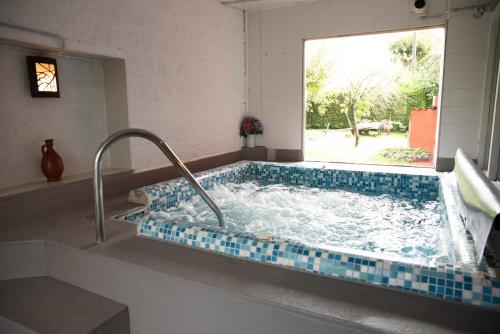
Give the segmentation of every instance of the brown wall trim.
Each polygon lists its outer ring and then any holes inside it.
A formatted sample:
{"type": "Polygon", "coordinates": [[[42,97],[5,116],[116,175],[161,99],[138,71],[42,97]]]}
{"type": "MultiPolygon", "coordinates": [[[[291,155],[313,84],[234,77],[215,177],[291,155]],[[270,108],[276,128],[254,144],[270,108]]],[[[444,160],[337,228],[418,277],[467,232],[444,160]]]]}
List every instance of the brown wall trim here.
{"type": "MultiPolygon", "coordinates": [[[[29,194],[21,194],[0,200],[0,211],[2,215],[0,222],[0,229],[13,225],[25,222],[32,219],[55,213],[61,210],[83,205],[89,205],[93,203],[93,192],[92,179],[63,185],[29,194]]],[[[145,185],[152,184],[178,177],[180,176],[173,166],[161,168],[147,171],[115,175],[104,176],[103,180],[104,186],[104,197],[108,198],[127,194],[130,190],[138,188],[145,185]]],[[[239,161],[243,159],[243,155],[242,151],[236,151],[186,163],[186,165],[192,172],[196,172],[221,166],[239,161]]]]}
{"type": "Polygon", "coordinates": [[[275,161],[280,162],[296,162],[303,161],[302,155],[302,151],[300,150],[279,149],[275,149],[275,161]]]}
{"type": "Polygon", "coordinates": [[[453,170],[454,166],[454,158],[437,158],[436,163],[436,171],[441,172],[448,172],[453,170]]]}
{"type": "Polygon", "coordinates": [[[243,159],[245,160],[262,161],[266,161],[267,159],[267,148],[263,146],[259,146],[251,148],[243,147],[242,150],[243,159]]]}

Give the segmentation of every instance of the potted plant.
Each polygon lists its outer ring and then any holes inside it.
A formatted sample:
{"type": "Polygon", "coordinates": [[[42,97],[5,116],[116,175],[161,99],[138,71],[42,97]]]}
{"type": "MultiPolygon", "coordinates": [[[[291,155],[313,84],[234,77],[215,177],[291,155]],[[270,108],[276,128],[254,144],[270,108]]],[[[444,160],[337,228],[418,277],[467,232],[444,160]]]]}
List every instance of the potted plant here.
{"type": "Polygon", "coordinates": [[[240,127],[240,135],[246,138],[246,147],[255,147],[255,135],[264,133],[263,132],[263,127],[261,122],[257,119],[253,117],[247,117],[243,119],[243,120],[240,127]]]}

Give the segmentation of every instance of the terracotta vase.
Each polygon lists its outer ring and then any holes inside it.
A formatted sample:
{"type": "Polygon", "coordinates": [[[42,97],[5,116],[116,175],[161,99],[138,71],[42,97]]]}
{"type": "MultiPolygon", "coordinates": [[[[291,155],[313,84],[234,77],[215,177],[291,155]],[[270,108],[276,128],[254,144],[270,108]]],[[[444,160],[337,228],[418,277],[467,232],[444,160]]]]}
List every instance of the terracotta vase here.
{"type": "Polygon", "coordinates": [[[64,168],[62,159],[59,155],[53,148],[53,139],[47,139],[41,149],[43,156],[41,162],[41,168],[43,173],[46,177],[48,182],[60,181],[64,168]]]}

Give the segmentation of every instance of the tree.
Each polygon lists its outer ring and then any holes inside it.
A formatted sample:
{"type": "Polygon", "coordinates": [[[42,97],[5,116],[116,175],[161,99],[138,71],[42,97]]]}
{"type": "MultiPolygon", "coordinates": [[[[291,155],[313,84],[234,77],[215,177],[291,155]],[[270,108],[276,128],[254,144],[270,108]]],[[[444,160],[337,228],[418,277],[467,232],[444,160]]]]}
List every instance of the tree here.
{"type": "Polygon", "coordinates": [[[307,101],[307,112],[321,112],[320,107],[322,103],[325,93],[324,91],[325,87],[325,82],[330,74],[331,70],[331,64],[329,63],[325,64],[323,61],[325,57],[323,49],[320,49],[318,53],[312,58],[310,62],[306,68],[306,74],[305,72],[306,80],[305,86],[306,84],[307,101]]]}
{"type": "Polygon", "coordinates": [[[384,101],[373,97],[385,95],[389,85],[381,85],[382,81],[387,78],[385,74],[378,73],[373,72],[359,79],[352,80],[345,74],[346,80],[340,80],[346,83],[336,91],[326,91],[325,82],[330,75],[332,64],[326,64],[322,62],[324,56],[321,51],[306,65],[306,91],[307,95],[306,102],[306,128],[341,128],[350,127],[355,140],[355,146],[359,146],[360,136],[358,128],[358,117],[361,113],[365,116],[375,113],[373,101],[384,101]],[[382,91],[379,86],[383,86],[385,90],[383,94],[382,91]]]}
{"type": "Polygon", "coordinates": [[[431,107],[434,96],[438,95],[439,88],[440,68],[440,55],[435,52],[436,44],[430,40],[423,38],[419,38],[415,40],[416,51],[415,63],[413,63],[412,51],[413,47],[413,36],[406,36],[394,42],[389,48],[393,56],[393,61],[403,65],[397,88],[398,95],[395,101],[397,101],[395,112],[401,122],[408,127],[409,119],[409,115],[412,109],[431,107]]]}
{"type": "Polygon", "coordinates": [[[323,99],[321,92],[323,88],[325,80],[327,76],[326,70],[322,64],[318,54],[306,68],[306,119],[306,128],[321,128],[324,126],[322,121],[323,111],[322,109],[323,99]]]}
{"type": "Polygon", "coordinates": [[[356,111],[360,103],[364,100],[365,104],[367,102],[366,99],[369,99],[369,95],[373,92],[378,85],[374,83],[374,73],[371,73],[366,76],[354,82],[350,80],[349,87],[343,92],[344,100],[345,107],[347,111],[347,115],[351,130],[355,138],[355,146],[358,146],[360,138],[356,117],[356,111]]]}
{"type": "Polygon", "coordinates": [[[306,67],[305,77],[306,95],[306,129],[344,128],[348,126],[342,108],[342,96],[334,91],[329,91],[326,87],[326,81],[331,75],[333,64],[332,62],[325,62],[324,49],[320,49],[308,63],[306,67]]]}
{"type": "Polygon", "coordinates": [[[328,74],[328,70],[321,61],[322,57],[322,52],[318,52],[318,54],[312,59],[311,63],[307,66],[306,71],[306,84],[307,96],[312,98],[320,94],[323,87],[328,74]]]}
{"type": "MultiPolygon", "coordinates": [[[[413,63],[413,50],[414,40],[415,36],[407,36],[403,37],[396,41],[390,46],[390,50],[393,55],[395,61],[401,62],[405,67],[409,68],[413,63]]],[[[417,65],[431,53],[432,47],[431,43],[427,40],[419,38],[415,40],[416,51],[415,53],[417,65]]]]}
{"type": "Polygon", "coordinates": [[[310,107],[313,102],[308,99],[308,109],[306,113],[306,129],[342,129],[350,127],[347,121],[343,106],[344,105],[342,93],[332,91],[325,93],[321,100],[314,108],[310,107]]]}
{"type": "MultiPolygon", "coordinates": [[[[367,63],[363,65],[364,73],[372,73],[364,77],[349,79],[342,66],[333,67],[338,63],[330,56],[325,54],[325,49],[319,48],[311,57],[307,57],[305,73],[306,99],[306,129],[323,129],[327,128],[336,129],[349,127],[352,131],[357,146],[360,140],[358,125],[360,119],[368,119],[380,121],[386,119],[401,122],[407,129],[410,112],[413,108],[421,108],[431,106],[433,96],[437,95],[439,88],[440,64],[440,55],[435,52],[437,44],[431,35],[424,38],[419,35],[415,42],[415,63],[413,57],[413,36],[409,35],[398,40],[388,47],[394,64],[390,71],[382,70],[367,63]]],[[[360,75],[354,72],[350,75],[360,75]]]]}

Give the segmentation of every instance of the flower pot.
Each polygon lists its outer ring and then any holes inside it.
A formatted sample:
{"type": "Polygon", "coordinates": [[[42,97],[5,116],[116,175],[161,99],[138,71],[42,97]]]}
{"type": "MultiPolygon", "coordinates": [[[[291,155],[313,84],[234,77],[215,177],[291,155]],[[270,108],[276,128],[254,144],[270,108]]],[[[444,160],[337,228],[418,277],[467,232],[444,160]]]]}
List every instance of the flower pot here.
{"type": "Polygon", "coordinates": [[[43,156],[41,162],[41,168],[43,173],[47,179],[48,182],[60,181],[64,168],[63,162],[61,158],[57,152],[53,148],[53,139],[47,139],[41,149],[43,156]]]}
{"type": "Polygon", "coordinates": [[[251,148],[255,147],[255,135],[251,134],[249,134],[248,136],[247,134],[246,141],[246,147],[251,148]]]}

